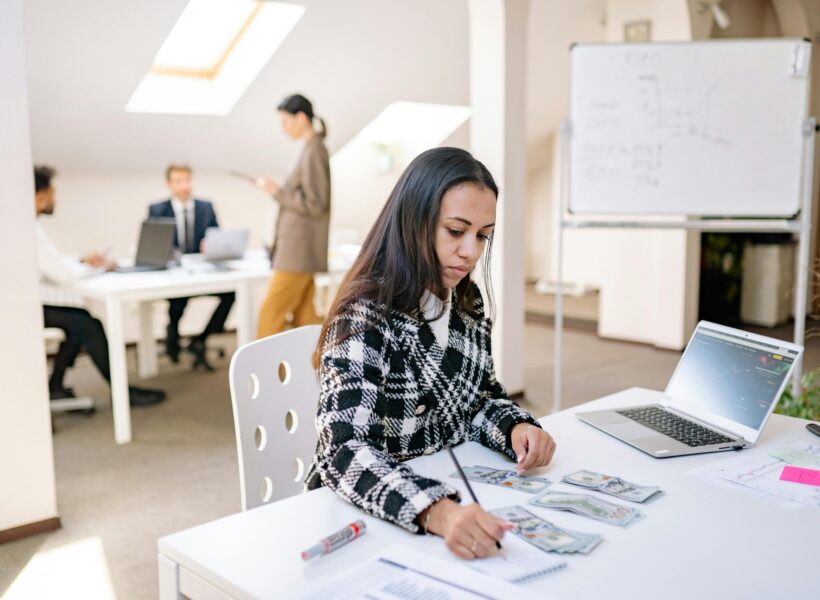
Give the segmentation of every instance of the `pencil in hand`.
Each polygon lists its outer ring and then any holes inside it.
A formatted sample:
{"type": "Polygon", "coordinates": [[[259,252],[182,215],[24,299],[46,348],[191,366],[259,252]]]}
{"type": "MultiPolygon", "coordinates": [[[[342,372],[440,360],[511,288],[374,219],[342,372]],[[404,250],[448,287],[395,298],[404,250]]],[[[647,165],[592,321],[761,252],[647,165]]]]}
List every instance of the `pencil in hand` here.
{"type": "MultiPolygon", "coordinates": [[[[447,450],[456,467],[458,472],[464,483],[474,503],[480,506],[480,504],[464,472],[451,447],[447,446],[447,450]]],[[[498,550],[502,552],[503,548],[500,541],[496,540],[495,544],[498,550]]],[[[506,558],[502,553],[502,557],[506,558]]]]}

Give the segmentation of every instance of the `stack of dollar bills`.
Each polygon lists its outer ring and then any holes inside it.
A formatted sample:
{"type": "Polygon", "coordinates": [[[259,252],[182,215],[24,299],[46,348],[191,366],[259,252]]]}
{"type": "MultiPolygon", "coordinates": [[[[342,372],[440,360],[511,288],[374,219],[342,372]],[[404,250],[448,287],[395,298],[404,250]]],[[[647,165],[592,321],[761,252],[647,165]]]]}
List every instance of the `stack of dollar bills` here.
{"type": "Polygon", "coordinates": [[[561,554],[576,553],[587,554],[599,544],[603,538],[598,535],[579,532],[560,528],[525,509],[519,505],[490,511],[495,517],[515,523],[514,534],[538,548],[542,550],[561,554]]]}

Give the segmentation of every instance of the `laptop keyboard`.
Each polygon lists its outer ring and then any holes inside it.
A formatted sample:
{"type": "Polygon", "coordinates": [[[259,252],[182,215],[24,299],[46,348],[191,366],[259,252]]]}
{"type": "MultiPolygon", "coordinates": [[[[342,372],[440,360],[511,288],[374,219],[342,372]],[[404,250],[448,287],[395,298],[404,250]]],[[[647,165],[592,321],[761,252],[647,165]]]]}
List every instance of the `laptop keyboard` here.
{"type": "Polygon", "coordinates": [[[701,426],[687,419],[682,418],[672,413],[657,407],[651,406],[643,408],[616,410],[617,413],[659,432],[675,439],[691,447],[697,447],[729,442],[733,440],[714,431],[701,426]]]}

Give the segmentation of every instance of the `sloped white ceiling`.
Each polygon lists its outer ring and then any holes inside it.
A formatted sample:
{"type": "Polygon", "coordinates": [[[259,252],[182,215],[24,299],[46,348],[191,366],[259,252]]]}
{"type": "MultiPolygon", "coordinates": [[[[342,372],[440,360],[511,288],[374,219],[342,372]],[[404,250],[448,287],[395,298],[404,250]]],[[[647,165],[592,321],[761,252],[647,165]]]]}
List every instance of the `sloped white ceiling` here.
{"type": "Polygon", "coordinates": [[[224,117],[126,114],[124,106],[183,8],[187,0],[82,0],[74,3],[61,0],[27,0],[25,4],[27,62],[34,161],[52,164],[64,172],[161,171],[169,161],[187,161],[199,170],[233,168],[257,172],[286,172],[293,155],[293,146],[280,132],[275,113],[276,103],[287,94],[298,90],[313,100],[316,111],[328,121],[331,151],[339,148],[392,101],[401,100],[464,104],[468,102],[468,40],[466,0],[304,0],[305,15],[231,113],[224,117]]]}
{"type": "MultiPolygon", "coordinates": [[[[283,173],[290,167],[295,147],[280,133],[274,111],[278,100],[297,90],[310,97],[329,126],[331,152],[338,149],[393,101],[403,100],[460,104],[469,103],[469,70],[467,0],[303,0],[305,15],[231,113],[224,117],[126,114],[124,106],[184,6],[187,0],[79,0],[27,0],[25,6],[27,55],[34,161],[54,164],[63,171],[160,171],[170,161],[189,161],[197,170],[233,168],[254,172],[283,173]]],[[[567,110],[569,47],[572,42],[603,41],[606,0],[531,0],[527,63],[527,133],[531,167],[541,166],[552,134],[567,110]]]]}

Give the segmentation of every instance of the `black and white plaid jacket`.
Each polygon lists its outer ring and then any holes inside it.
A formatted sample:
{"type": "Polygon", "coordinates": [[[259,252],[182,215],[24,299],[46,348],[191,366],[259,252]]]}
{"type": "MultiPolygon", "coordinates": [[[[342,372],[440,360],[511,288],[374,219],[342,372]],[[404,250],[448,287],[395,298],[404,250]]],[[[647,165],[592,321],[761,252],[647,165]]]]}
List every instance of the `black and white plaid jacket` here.
{"type": "Polygon", "coordinates": [[[420,317],[391,310],[385,320],[381,306],[362,299],[331,323],[320,368],[320,398],[316,424],[319,436],[316,452],[306,479],[307,490],[325,485],[364,511],[414,532],[422,533],[414,520],[423,509],[446,496],[459,500],[458,491],[444,483],[418,475],[403,461],[471,440],[516,459],[509,440],[511,428],[521,422],[536,423],[532,417],[508,398],[505,390],[495,377],[490,345],[490,321],[485,319],[480,292],[476,287],[474,311],[450,310],[448,348],[441,349],[429,324],[420,317]],[[340,343],[331,342],[348,334],[340,343]]]}

